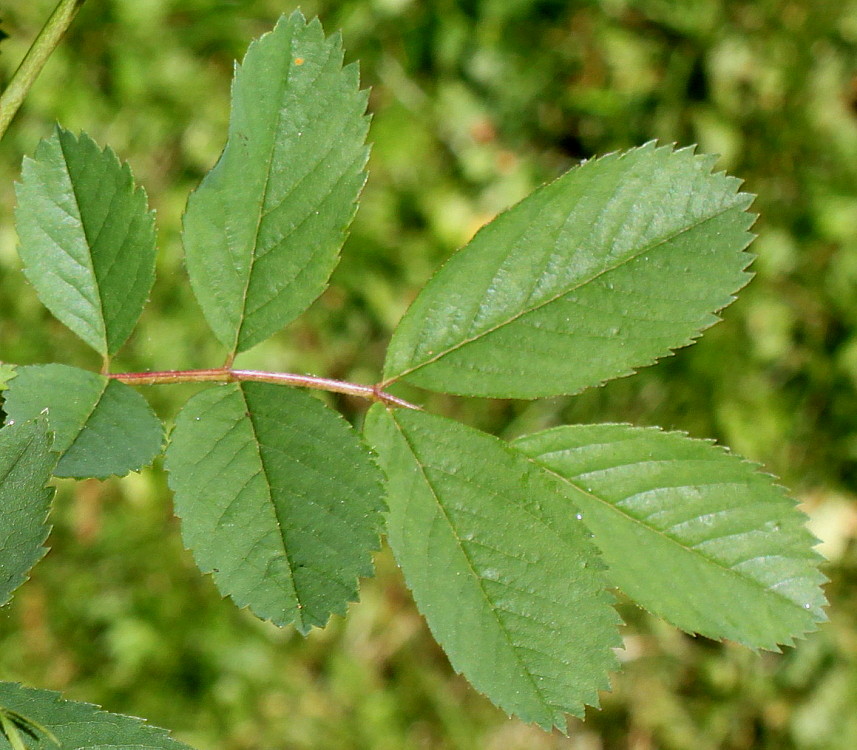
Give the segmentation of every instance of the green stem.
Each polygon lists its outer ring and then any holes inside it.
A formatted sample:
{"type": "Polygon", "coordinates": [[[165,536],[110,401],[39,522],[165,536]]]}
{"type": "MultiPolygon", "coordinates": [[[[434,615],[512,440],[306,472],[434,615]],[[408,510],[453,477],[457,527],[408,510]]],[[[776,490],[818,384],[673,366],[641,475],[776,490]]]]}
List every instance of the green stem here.
{"type": "Polygon", "coordinates": [[[407,408],[419,410],[419,407],[384,391],[378,386],[369,386],[314,376],[289,373],[279,373],[225,368],[211,369],[125,373],[113,373],[106,376],[130,385],[152,385],[203,382],[232,382],[253,381],[308,388],[346,394],[385,404],[386,406],[407,408]]]}
{"type": "Polygon", "coordinates": [[[28,92],[47,60],[58,44],[85,0],[60,0],[23,59],[8,85],[0,97],[0,140],[2,138],[28,92]]]}

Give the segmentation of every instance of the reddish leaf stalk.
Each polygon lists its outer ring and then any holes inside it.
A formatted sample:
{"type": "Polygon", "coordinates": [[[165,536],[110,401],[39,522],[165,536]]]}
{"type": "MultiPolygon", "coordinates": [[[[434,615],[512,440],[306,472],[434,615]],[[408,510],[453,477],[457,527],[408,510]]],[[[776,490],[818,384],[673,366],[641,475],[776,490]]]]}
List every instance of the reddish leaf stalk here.
{"type": "Polygon", "coordinates": [[[246,381],[265,382],[288,386],[308,388],[352,395],[372,401],[382,403],[389,407],[398,407],[419,410],[420,407],[384,391],[380,385],[369,386],[348,382],[308,375],[222,368],[212,369],[121,373],[111,373],[106,376],[129,385],[154,385],[199,382],[239,382],[246,381]]]}

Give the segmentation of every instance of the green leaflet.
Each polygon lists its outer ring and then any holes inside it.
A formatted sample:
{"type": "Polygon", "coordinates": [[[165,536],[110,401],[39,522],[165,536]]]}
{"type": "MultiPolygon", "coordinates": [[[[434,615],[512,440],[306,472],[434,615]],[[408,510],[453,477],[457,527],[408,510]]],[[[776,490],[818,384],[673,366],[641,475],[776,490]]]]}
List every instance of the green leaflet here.
{"type": "Polygon", "coordinates": [[[13,591],[25,581],[30,570],[47,551],[43,545],[50,529],[47,518],[54,491],[46,486],[58,456],[50,451],[50,439],[44,419],[36,421],[8,425],[0,429],[0,607],[8,602],[13,591]]]}
{"type": "MultiPolygon", "coordinates": [[[[64,700],[57,692],[27,688],[15,683],[0,682],[0,705],[8,714],[17,715],[29,726],[30,731],[22,730],[20,734],[31,750],[58,750],[52,736],[58,741],[61,750],[192,750],[188,746],[171,738],[165,730],[147,724],[138,718],[107,712],[92,704],[64,700]]],[[[0,750],[12,747],[4,737],[0,734],[0,750]]]]}
{"type": "Polygon", "coordinates": [[[544,186],[487,225],[434,276],[408,310],[392,338],[384,368],[387,381],[403,378],[422,387],[464,395],[527,398],[573,393],[623,375],[693,341],[700,331],[718,321],[714,313],[729,304],[747,279],[749,228],[754,218],[745,212],[753,197],[737,192],[739,180],[710,172],[715,158],[651,144],[586,163],[544,186]]]}
{"type": "Polygon", "coordinates": [[[221,158],[189,200],[184,220],[184,241],[191,284],[206,318],[219,340],[233,352],[240,352],[267,338],[301,313],[322,292],[335,265],[364,182],[368,149],[364,144],[368,127],[367,92],[360,90],[356,65],[342,66],[343,55],[339,35],[326,39],[317,19],[308,24],[298,11],[281,18],[274,30],[252,43],[242,64],[236,68],[228,140],[221,158]]]}
{"type": "Polygon", "coordinates": [[[4,409],[11,420],[22,421],[35,418],[46,409],[50,429],[55,433],[54,450],[62,454],[54,472],[54,476],[79,478],[90,477],[103,478],[113,475],[122,476],[150,464],[161,451],[163,444],[163,427],[144,398],[128,386],[99,374],[60,364],[17,367],[17,376],[9,382],[4,409]]]}
{"type": "Polygon", "coordinates": [[[179,413],[165,460],[185,541],[203,572],[212,572],[220,591],[259,616],[281,626],[293,622],[302,633],[326,623],[331,613],[344,614],[347,602],[357,599],[357,577],[372,575],[371,551],[377,549],[384,505],[382,478],[369,453],[347,422],[317,399],[301,391],[263,383],[243,383],[207,389],[191,399],[179,413]]]}
{"type": "Polygon", "coordinates": [[[608,689],[607,671],[617,666],[612,647],[620,645],[617,616],[604,589],[602,566],[584,528],[546,473],[496,438],[446,419],[407,409],[390,412],[376,404],[367,416],[366,434],[378,451],[389,480],[388,539],[418,606],[455,669],[505,711],[542,726],[564,729],[566,712],[582,717],[585,704],[598,705],[597,689],[608,689]]]}
{"type": "Polygon", "coordinates": [[[824,619],[824,597],[819,586],[826,578],[816,569],[820,558],[812,549],[814,541],[804,526],[805,518],[771,477],[759,472],[758,467],[704,441],[693,440],[682,434],[618,424],[561,427],[514,440],[513,445],[562,479],[568,499],[579,508],[607,563],[612,582],[644,607],[686,631],[718,639],[725,638],[753,647],[773,650],[812,630],[824,619]]]}
{"type": "Polygon", "coordinates": [[[34,159],[24,158],[22,181],[16,187],[18,202],[16,217],[24,271],[42,301],[55,316],[103,356],[113,355],[122,345],[135,327],[154,281],[155,247],[154,213],[148,210],[146,192],[135,184],[128,164],[120,163],[112,149],[101,150],[87,134],[78,137],[58,127],[52,136],[39,142],[34,159]]]}

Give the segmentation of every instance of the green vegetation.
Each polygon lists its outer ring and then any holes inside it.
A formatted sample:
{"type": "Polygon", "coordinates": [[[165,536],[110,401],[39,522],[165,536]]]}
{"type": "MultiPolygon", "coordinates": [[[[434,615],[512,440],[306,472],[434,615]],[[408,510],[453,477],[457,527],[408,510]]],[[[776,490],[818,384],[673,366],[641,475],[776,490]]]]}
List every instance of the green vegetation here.
{"type": "MultiPolygon", "coordinates": [[[[493,214],[583,157],[659,137],[724,153],[721,165],[746,178],[761,215],[757,281],[702,343],[639,375],[575,397],[533,402],[428,399],[429,407],[508,438],[557,424],[605,419],[660,424],[718,438],[783,476],[821,521],[832,518],[832,623],[793,653],[765,658],[677,634],[626,607],[626,670],[603,705],[567,739],[542,735],[502,717],[450,672],[390,571],[388,553],[379,556],[380,573],[345,620],[303,642],[296,635],[262,626],[220,601],[209,580],[198,580],[173,528],[163,478],[155,471],[120,482],[62,485],[51,553],[2,616],[3,677],[52,688],[178,729],[177,737],[200,747],[563,747],[579,741],[609,747],[851,747],[857,731],[847,707],[855,698],[853,568],[853,479],[851,318],[855,127],[847,75],[857,27],[849,9],[705,2],[694,12],[662,2],[573,6],[557,3],[420,4],[389,2],[303,5],[307,15],[318,11],[327,28],[343,27],[349,55],[361,59],[364,82],[373,85],[372,178],[334,283],[305,318],[245,355],[259,369],[316,372],[368,384],[377,378],[389,333],[434,266],[493,214]]],[[[64,362],[98,370],[100,362],[40,309],[33,296],[22,295],[11,225],[12,185],[22,153],[30,153],[55,120],[90,132],[128,158],[159,211],[162,252],[157,261],[161,283],[117,366],[138,371],[168,356],[170,368],[204,367],[222,357],[186,288],[177,231],[185,195],[214,161],[223,142],[230,61],[285,9],[271,3],[211,4],[94,2],[84,9],[4,140],[3,205],[9,208],[2,249],[3,361],[64,362]]],[[[33,6],[7,16],[3,63],[25,47],[50,9],[33,6]]],[[[171,415],[190,392],[184,387],[151,391],[158,413],[171,415]]],[[[345,394],[334,398],[349,418],[362,419],[360,402],[345,394]]]]}

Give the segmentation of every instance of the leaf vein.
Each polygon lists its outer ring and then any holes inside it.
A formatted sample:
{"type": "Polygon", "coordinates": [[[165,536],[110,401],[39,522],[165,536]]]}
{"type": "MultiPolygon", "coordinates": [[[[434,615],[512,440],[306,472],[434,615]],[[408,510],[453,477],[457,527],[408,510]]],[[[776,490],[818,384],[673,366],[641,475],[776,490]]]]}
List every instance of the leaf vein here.
{"type": "Polygon", "coordinates": [[[427,359],[406,369],[384,382],[385,386],[437,361],[455,351],[521,318],[546,306],[588,284],[607,273],[627,263],[672,241],[681,235],[696,229],[734,209],[736,205],[729,205],[719,210],[637,250],[633,253],[620,259],[616,263],[597,272],[541,302],[524,309],[473,335],[451,345],[427,359]]]}
{"type": "MultiPolygon", "coordinates": [[[[630,515],[612,503],[593,492],[584,488],[571,479],[563,476],[546,465],[539,462],[534,458],[526,457],[562,482],[570,485],[578,491],[596,501],[614,513],[623,517],[649,531],[654,533],[692,555],[697,556],[706,562],[711,564],[725,573],[749,582],[758,587],[761,582],[754,578],[730,567],[692,548],[669,536],[662,531],[645,523],[634,516],[630,515]]],[[[771,592],[791,605],[799,604],[795,600],[776,592],[771,592]]]]}
{"type": "Polygon", "coordinates": [[[454,525],[443,504],[438,493],[425,470],[423,462],[419,458],[414,447],[405,431],[395,418],[394,412],[392,418],[415,460],[422,476],[436,504],[468,566],[488,609],[492,614],[497,625],[508,645],[514,653],[520,667],[530,683],[533,690],[544,706],[551,707],[550,703],[537,684],[529,668],[518,656],[514,639],[511,633],[497,615],[494,609],[494,604],[484,587],[483,580],[476,571],[475,566],[466,551],[454,525]]]}

